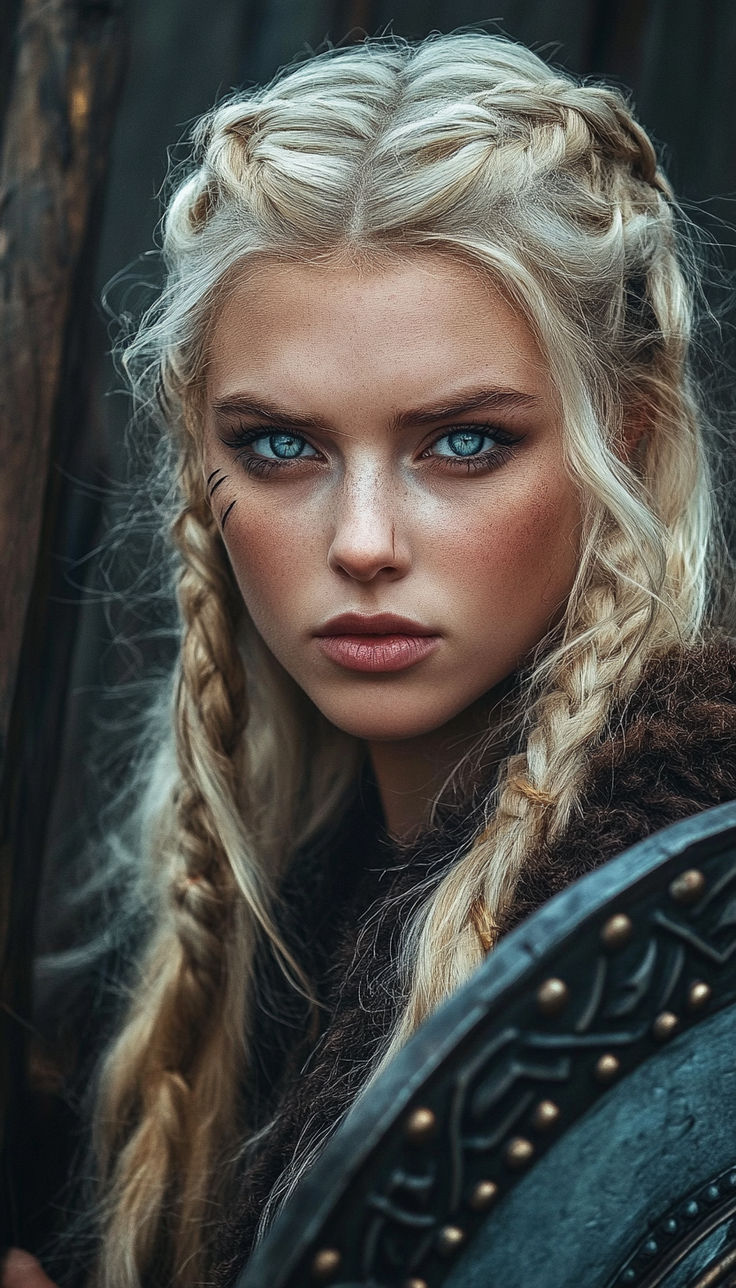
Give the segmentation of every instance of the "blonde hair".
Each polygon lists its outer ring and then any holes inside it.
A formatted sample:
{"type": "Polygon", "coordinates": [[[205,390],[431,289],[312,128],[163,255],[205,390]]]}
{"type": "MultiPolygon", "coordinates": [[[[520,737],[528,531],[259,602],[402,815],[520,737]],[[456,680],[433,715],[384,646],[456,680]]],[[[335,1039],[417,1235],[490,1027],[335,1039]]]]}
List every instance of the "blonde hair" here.
{"type": "Polygon", "coordinates": [[[580,565],[562,620],[540,644],[520,687],[517,752],[506,757],[472,842],[429,893],[407,930],[400,965],[408,998],[377,1066],[482,962],[527,856],[562,833],[580,801],[589,746],[604,736],[612,706],[626,701],[651,657],[702,638],[716,575],[711,481],[688,359],[692,307],[672,196],[648,138],[616,90],[576,83],[518,45],[483,34],[460,34],[411,45],[392,38],[329,52],[290,69],[266,89],[229,98],[195,126],[193,160],[173,193],[164,220],[165,287],[124,356],[141,408],[158,416],[175,445],[180,501],[171,528],[180,568],[181,647],[173,693],[175,751],[146,834],[157,922],[127,1018],[105,1059],[98,1096],[96,1134],[105,1196],[98,1284],[132,1288],[153,1273],[192,1285],[206,1273],[208,1233],[227,1188],[233,1139],[246,1139],[250,980],[256,943],[265,937],[296,987],[310,991],[277,935],[271,910],[282,873],[294,852],[340,811],[358,771],[360,749],[316,712],[264,648],[239,597],[206,496],[201,462],[203,392],[208,330],[232,275],[256,260],[324,263],[431,252],[462,258],[490,276],[527,318],[549,363],[563,407],[566,464],[584,499],[580,565]],[[627,455],[623,431],[638,417],[639,445],[627,455]]]}

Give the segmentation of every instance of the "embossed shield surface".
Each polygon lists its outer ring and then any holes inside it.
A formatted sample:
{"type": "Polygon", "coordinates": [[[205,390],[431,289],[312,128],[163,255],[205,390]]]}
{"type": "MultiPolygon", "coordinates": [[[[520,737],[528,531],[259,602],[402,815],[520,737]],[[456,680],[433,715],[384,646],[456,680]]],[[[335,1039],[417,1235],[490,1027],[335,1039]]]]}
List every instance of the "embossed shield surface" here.
{"type": "Polygon", "coordinates": [[[358,1288],[494,1288],[509,1285],[538,1288],[716,1288],[736,1285],[736,801],[663,830],[569,888],[508,936],[466,986],[431,1017],[353,1110],[283,1211],[239,1278],[237,1288],[358,1288]]]}

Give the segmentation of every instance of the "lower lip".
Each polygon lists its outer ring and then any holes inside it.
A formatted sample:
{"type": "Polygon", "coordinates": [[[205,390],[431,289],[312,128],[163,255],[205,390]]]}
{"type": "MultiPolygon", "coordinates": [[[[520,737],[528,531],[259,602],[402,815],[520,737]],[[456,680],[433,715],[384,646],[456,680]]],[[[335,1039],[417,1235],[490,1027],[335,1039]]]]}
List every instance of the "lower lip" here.
{"type": "Polygon", "coordinates": [[[372,635],[347,635],[318,637],[319,646],[326,656],[346,669],[363,672],[395,672],[407,669],[425,658],[435,650],[440,642],[438,636],[422,636],[416,637],[400,634],[382,636],[372,635]]]}

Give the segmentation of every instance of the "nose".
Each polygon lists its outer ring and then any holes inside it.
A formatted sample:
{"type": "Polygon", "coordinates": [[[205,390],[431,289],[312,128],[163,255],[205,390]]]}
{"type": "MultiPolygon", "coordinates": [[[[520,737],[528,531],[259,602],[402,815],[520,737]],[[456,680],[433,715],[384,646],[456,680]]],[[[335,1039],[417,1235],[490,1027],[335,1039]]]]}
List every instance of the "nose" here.
{"type": "Polygon", "coordinates": [[[392,580],[405,575],[412,562],[406,527],[402,514],[403,507],[395,485],[390,483],[382,470],[369,472],[365,471],[345,479],[336,506],[334,527],[328,553],[328,565],[331,570],[344,574],[357,581],[368,582],[381,574],[387,574],[392,580]]]}

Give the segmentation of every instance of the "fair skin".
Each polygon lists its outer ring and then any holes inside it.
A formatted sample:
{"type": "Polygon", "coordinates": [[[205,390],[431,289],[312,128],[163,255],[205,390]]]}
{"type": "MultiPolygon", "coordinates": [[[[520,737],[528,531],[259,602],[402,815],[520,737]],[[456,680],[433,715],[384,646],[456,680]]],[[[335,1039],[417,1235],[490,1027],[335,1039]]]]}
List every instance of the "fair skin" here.
{"type": "Polygon", "coordinates": [[[372,269],[265,263],[237,280],[217,316],[211,337],[203,468],[212,505],[247,609],[272,654],[331,722],[368,745],[389,832],[406,838],[424,822],[429,801],[473,736],[485,727],[511,676],[563,610],[579,562],[579,493],[563,468],[560,406],[548,367],[525,320],[491,283],[465,263],[428,252],[372,269]],[[393,632],[386,649],[357,649],[373,659],[367,672],[345,662],[358,645],[338,640],[337,657],[324,646],[325,623],[344,613],[397,615],[419,625],[430,645],[390,671],[380,659],[400,649],[393,632]]]}

